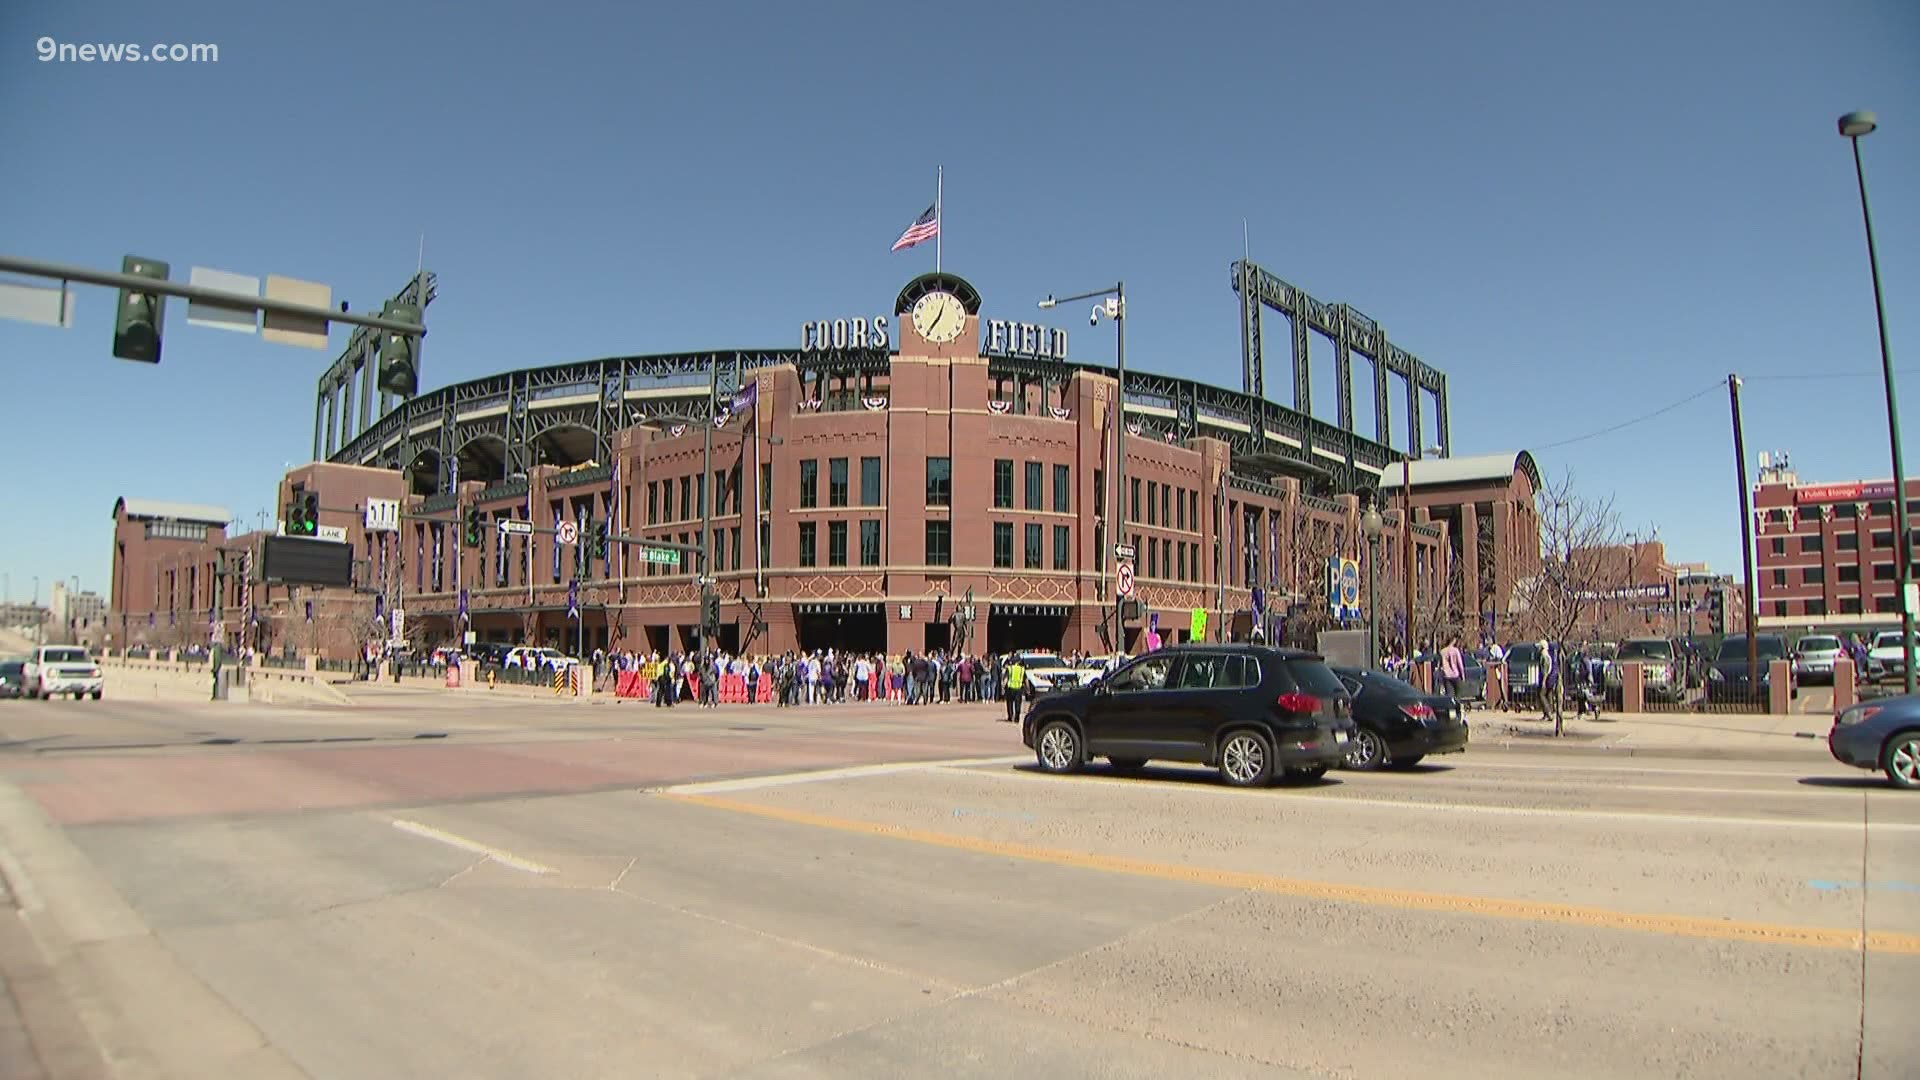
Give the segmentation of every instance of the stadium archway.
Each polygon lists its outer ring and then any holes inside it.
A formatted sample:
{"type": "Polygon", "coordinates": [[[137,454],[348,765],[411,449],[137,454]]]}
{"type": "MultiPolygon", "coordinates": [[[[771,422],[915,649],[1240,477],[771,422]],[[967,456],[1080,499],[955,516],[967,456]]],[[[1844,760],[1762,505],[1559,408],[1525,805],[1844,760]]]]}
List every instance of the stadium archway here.
{"type": "Polygon", "coordinates": [[[462,481],[480,481],[489,485],[496,484],[506,479],[507,443],[503,436],[496,435],[480,435],[469,439],[454,452],[459,465],[459,476],[462,481]]]}

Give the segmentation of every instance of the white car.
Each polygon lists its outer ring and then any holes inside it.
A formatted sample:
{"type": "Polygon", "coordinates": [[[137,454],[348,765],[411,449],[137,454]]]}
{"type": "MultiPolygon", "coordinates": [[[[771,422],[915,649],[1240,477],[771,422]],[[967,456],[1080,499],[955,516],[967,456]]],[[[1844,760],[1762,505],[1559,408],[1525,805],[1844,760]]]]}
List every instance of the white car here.
{"type": "Polygon", "coordinates": [[[1880,674],[1891,681],[1904,679],[1906,655],[1903,645],[1903,636],[1901,631],[1881,631],[1873,637],[1869,653],[1870,664],[1876,666],[1880,674]]]}
{"type": "Polygon", "coordinates": [[[22,675],[28,697],[48,700],[59,694],[70,694],[77,700],[89,696],[96,701],[102,697],[104,680],[100,667],[84,648],[70,646],[39,646],[28,656],[22,675]]]}
{"type": "Polygon", "coordinates": [[[1013,656],[1026,670],[1031,695],[1036,696],[1060,689],[1069,689],[1084,685],[1098,675],[1097,671],[1076,668],[1058,654],[1044,651],[1023,651],[1013,656]]]}
{"type": "Polygon", "coordinates": [[[578,665],[579,661],[554,648],[539,648],[521,647],[510,650],[504,662],[504,667],[532,670],[557,670],[578,665]]]}

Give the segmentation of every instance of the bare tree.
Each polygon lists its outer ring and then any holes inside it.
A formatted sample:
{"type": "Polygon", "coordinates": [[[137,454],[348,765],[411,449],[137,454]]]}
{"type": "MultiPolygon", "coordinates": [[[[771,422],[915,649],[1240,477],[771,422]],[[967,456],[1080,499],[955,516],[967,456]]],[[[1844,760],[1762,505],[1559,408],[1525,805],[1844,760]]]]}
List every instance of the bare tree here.
{"type": "Polygon", "coordinates": [[[1566,644],[1580,627],[1593,623],[1606,600],[1631,583],[1631,554],[1622,557],[1623,531],[1611,497],[1588,497],[1577,493],[1571,472],[1544,484],[1536,496],[1541,552],[1540,566],[1532,576],[1516,583],[1514,600],[1518,625],[1526,634],[1546,640],[1558,651],[1557,670],[1561,671],[1550,702],[1557,736],[1564,733],[1562,698],[1564,692],[1566,644]]]}
{"type": "Polygon", "coordinates": [[[1293,600],[1282,626],[1283,639],[1290,642],[1314,642],[1320,631],[1333,628],[1334,622],[1330,606],[1329,559],[1339,553],[1335,524],[1312,516],[1304,506],[1296,506],[1292,518],[1292,524],[1282,536],[1282,570],[1286,577],[1293,600]]]}
{"type": "MultiPolygon", "coordinates": [[[[1471,640],[1474,630],[1474,615],[1463,608],[1465,597],[1464,569],[1449,551],[1443,549],[1440,553],[1446,568],[1441,577],[1441,587],[1435,589],[1422,580],[1416,590],[1411,636],[1416,652],[1429,646],[1436,651],[1456,635],[1471,640]]],[[[1398,564],[1391,568],[1380,567],[1376,600],[1380,608],[1383,631],[1391,637],[1394,626],[1401,625],[1405,612],[1405,579],[1398,564]]]]}

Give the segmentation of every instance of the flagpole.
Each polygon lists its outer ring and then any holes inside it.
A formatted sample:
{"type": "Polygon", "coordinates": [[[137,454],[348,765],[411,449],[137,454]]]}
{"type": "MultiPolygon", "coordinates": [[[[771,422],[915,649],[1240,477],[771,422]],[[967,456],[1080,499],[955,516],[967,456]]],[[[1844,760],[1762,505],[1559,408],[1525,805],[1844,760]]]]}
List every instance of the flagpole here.
{"type": "Polygon", "coordinates": [[[943,166],[937,166],[935,219],[936,227],[936,274],[941,270],[942,246],[944,229],[943,212],[943,166]]]}

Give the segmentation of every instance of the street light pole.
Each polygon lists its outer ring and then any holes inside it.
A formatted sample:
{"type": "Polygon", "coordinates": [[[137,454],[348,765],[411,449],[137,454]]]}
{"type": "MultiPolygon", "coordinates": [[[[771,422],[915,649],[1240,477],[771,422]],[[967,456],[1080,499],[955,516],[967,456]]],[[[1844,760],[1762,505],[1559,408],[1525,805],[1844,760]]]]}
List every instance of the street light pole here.
{"type": "Polygon", "coordinates": [[[1367,652],[1367,665],[1370,670],[1378,667],[1379,616],[1377,602],[1377,561],[1376,557],[1377,543],[1383,528],[1383,520],[1370,495],[1368,506],[1361,519],[1361,529],[1367,543],[1368,563],[1368,598],[1369,626],[1367,652]]]}
{"type": "MultiPolygon", "coordinates": [[[[702,540],[699,564],[701,577],[712,576],[712,517],[717,490],[709,490],[713,486],[712,467],[712,441],[716,406],[718,353],[710,357],[708,395],[703,423],[704,439],[702,475],[698,487],[701,493],[702,511],[702,540]]],[[[717,635],[717,625],[710,626],[706,619],[706,598],[708,586],[702,585],[698,591],[701,601],[702,626],[701,643],[703,651],[712,652],[712,636],[717,635]]]]}
{"type": "Polygon", "coordinates": [[[1894,502],[1897,526],[1895,554],[1898,561],[1896,601],[1902,611],[1904,692],[1910,695],[1916,692],[1914,613],[1907,600],[1907,592],[1913,587],[1912,567],[1914,555],[1910,528],[1895,384],[1877,258],[1877,251],[1859,146],[1859,138],[1877,129],[1877,118],[1872,111],[1855,111],[1842,116],[1838,122],[1839,134],[1851,142],[1868,249],[1883,370],[1894,481],[1894,502]]]}
{"type": "MultiPolygon", "coordinates": [[[[1126,427],[1124,418],[1126,385],[1125,360],[1125,340],[1126,312],[1124,280],[1119,280],[1114,287],[1057,299],[1051,295],[1037,304],[1041,310],[1050,310],[1059,303],[1106,297],[1113,298],[1108,308],[1095,307],[1090,320],[1096,324],[1105,312],[1115,321],[1117,334],[1116,399],[1113,415],[1114,430],[1112,471],[1115,478],[1115,495],[1111,515],[1116,524],[1108,546],[1125,544],[1127,493],[1125,478],[1125,447],[1126,427]]],[[[1124,625],[1126,598],[1120,596],[1116,588],[1114,596],[1114,653],[1124,653],[1126,646],[1124,625]]]]}

